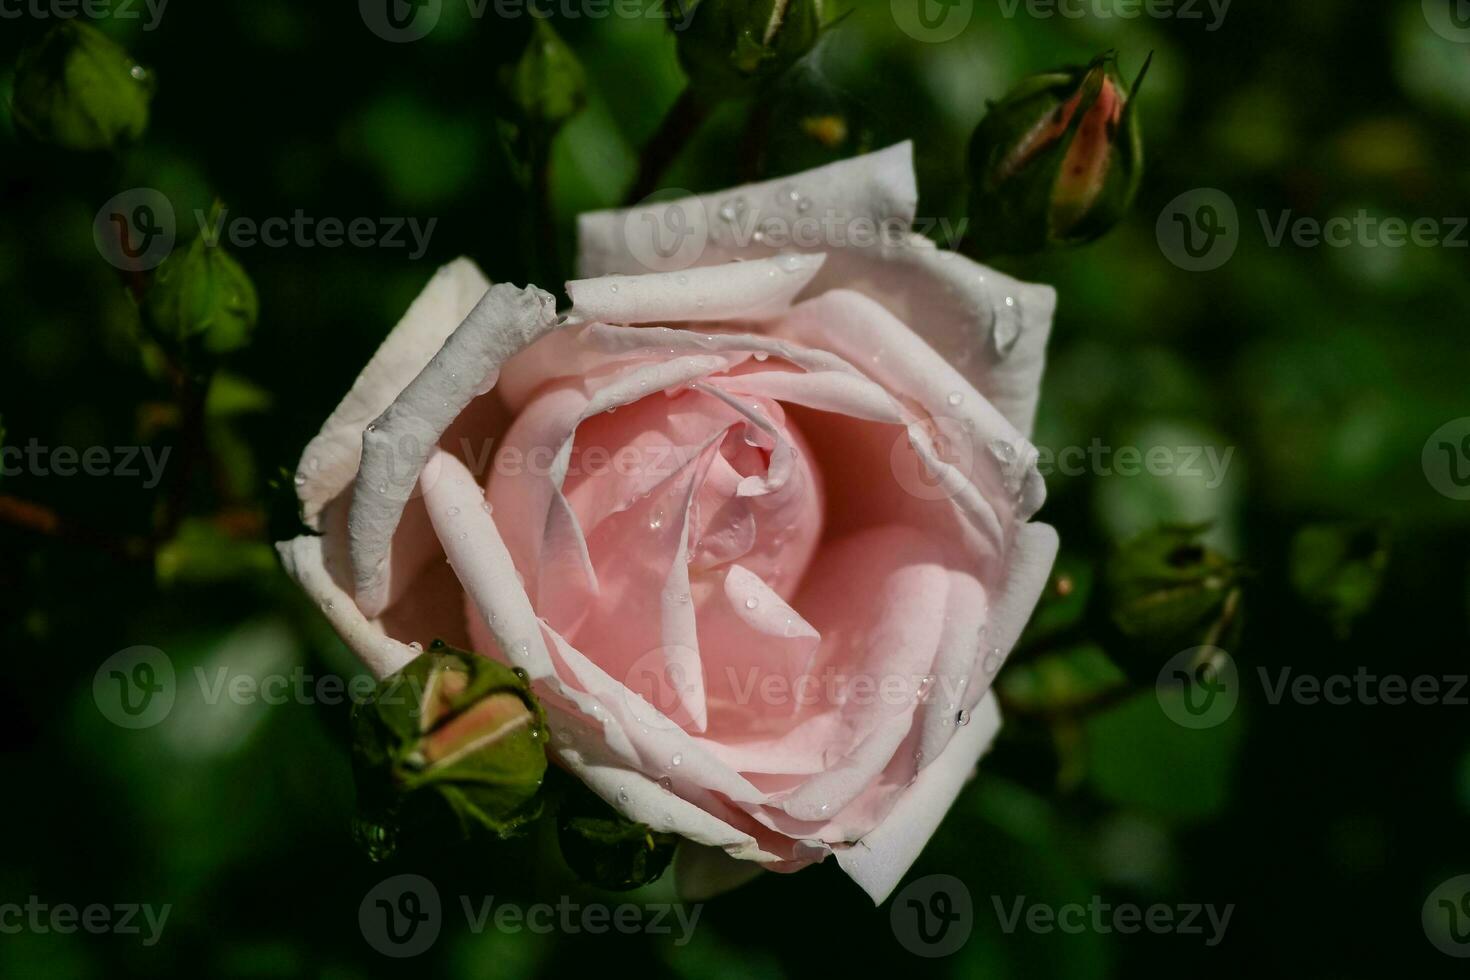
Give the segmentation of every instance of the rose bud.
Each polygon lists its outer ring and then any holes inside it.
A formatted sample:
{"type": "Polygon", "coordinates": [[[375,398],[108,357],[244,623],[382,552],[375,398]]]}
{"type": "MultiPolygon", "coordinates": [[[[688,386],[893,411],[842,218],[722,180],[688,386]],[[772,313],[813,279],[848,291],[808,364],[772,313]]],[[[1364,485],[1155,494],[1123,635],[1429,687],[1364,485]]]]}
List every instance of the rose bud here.
{"type": "Polygon", "coordinates": [[[546,770],[544,717],[524,678],[506,666],[473,653],[457,650],[436,641],[429,650],[380,683],[371,697],[353,708],[354,757],[363,827],[391,837],[402,825],[430,825],[445,805],[455,817],[462,835],[477,827],[505,837],[540,814],[538,795],[546,770]]]}
{"type": "Polygon", "coordinates": [[[1030,76],[993,104],[973,134],[968,158],[972,178],[969,246],[976,255],[1021,254],[1053,246],[1072,246],[1092,241],[1110,230],[1132,205],[1142,174],[1142,140],[1134,103],[1148,63],[1125,94],[1112,51],[1083,68],[1066,69],[1030,76]]]}
{"type": "Polygon", "coordinates": [[[586,80],[584,71],[574,54],[545,19],[537,19],[534,24],[533,33],[520,58],[506,68],[505,93],[519,120],[529,127],[548,133],[554,132],[586,105],[586,80]]]}
{"type": "Polygon", "coordinates": [[[822,27],[822,0],[677,0],[669,22],[678,35],[677,53],[692,88],[710,103],[742,95],[760,83],[778,77],[810,51],[815,44],[822,27]]]}
{"type": "Polygon", "coordinates": [[[156,277],[144,300],[145,324],[160,341],[188,349],[200,349],[209,355],[220,355],[242,348],[248,344],[258,317],[258,297],[250,277],[221,245],[210,245],[201,235],[187,249],[171,253],[159,267],[156,277]]]}
{"type": "Polygon", "coordinates": [[[1196,525],[1165,525],[1131,539],[1114,551],[1104,566],[1099,612],[1108,641],[1106,645],[1116,661],[1136,679],[1152,681],[1164,659],[1190,647],[1228,645],[1238,629],[1242,573],[1240,566],[1199,541],[1207,527],[1196,525]]]}
{"type": "Polygon", "coordinates": [[[73,19],[60,23],[18,57],[11,112],[18,124],[35,138],[70,149],[87,151],[102,150],[139,138],[146,128],[153,86],[151,76],[128,53],[95,28],[73,19]]]}

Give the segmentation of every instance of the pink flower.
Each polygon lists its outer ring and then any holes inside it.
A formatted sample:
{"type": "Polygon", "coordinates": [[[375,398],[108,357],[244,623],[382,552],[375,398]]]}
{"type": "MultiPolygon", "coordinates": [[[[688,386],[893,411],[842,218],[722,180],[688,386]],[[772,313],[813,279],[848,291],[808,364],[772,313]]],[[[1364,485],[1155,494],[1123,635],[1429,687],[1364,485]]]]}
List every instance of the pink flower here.
{"type": "Polygon", "coordinates": [[[560,317],[547,293],[488,283],[467,259],[439,270],[305,452],[297,477],[305,520],[321,532],[279,545],[287,568],[366,664],[381,677],[411,661],[418,645],[439,637],[526,670],[549,718],[552,757],[628,817],[687,838],[676,861],[677,884],[687,898],[711,894],[761,868],[790,872],[830,855],[879,902],[916,858],[1001,724],[990,684],[1035,604],[1056,554],[1056,533],[1029,520],[1045,497],[1029,435],[1055,296],[940,249],[910,231],[917,199],[908,144],[797,176],[640,210],[584,215],[580,226],[582,280],[568,284],[572,310],[560,317]]]}

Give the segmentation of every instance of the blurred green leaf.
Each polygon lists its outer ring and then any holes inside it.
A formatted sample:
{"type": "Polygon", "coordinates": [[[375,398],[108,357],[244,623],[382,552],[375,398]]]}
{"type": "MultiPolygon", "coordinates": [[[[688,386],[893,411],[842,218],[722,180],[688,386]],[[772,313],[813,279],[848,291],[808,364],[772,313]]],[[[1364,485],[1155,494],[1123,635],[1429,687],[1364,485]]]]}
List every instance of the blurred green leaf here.
{"type": "Polygon", "coordinates": [[[1128,678],[1099,646],[1087,645],[1049,654],[1008,666],[997,682],[1003,706],[1031,714],[1061,714],[1081,708],[1102,695],[1128,685],[1128,678]]]}
{"type": "Polygon", "coordinates": [[[153,88],[152,77],[129,54],[94,27],[80,20],[63,20],[47,32],[36,44],[23,51],[18,61],[12,97],[12,112],[17,123],[37,139],[73,150],[92,151],[108,149],[140,138],[146,128],[153,88]]]}
{"type": "Polygon", "coordinates": [[[182,523],[176,536],[157,550],[155,557],[155,574],[160,585],[167,588],[185,584],[195,584],[245,579],[254,576],[275,576],[277,569],[276,554],[269,544],[260,540],[241,540],[231,536],[210,520],[190,517],[182,523]]]}
{"type": "Polygon", "coordinates": [[[1312,525],[1299,529],[1291,541],[1290,576],[1293,588],[1306,601],[1329,619],[1340,634],[1345,635],[1355,619],[1368,610],[1377,598],[1388,561],[1390,544],[1388,529],[1382,525],[1354,523],[1312,525]]]}
{"type": "Polygon", "coordinates": [[[1161,815],[1194,820],[1215,815],[1228,802],[1242,731],[1239,713],[1215,727],[1197,730],[1178,727],[1162,710],[1152,690],[1086,721],[1087,773],[1090,784],[1102,799],[1120,806],[1135,807],[1161,815]]]}

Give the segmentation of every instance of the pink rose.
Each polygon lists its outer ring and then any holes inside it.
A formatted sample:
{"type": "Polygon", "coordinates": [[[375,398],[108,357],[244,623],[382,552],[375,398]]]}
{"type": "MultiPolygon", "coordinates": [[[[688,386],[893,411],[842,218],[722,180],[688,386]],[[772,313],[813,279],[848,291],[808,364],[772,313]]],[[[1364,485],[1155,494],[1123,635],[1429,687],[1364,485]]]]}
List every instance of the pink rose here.
{"type": "Polygon", "coordinates": [[[910,230],[917,198],[908,144],[793,177],[629,212],[588,214],[580,222],[582,280],[567,284],[573,307],[560,317],[546,292],[490,283],[464,258],[438,271],[305,452],[297,477],[305,520],[321,532],[279,545],[286,566],[356,653],[380,677],[404,667],[430,639],[443,638],[526,670],[548,713],[552,758],[628,817],[683,836],[675,877],[684,896],[706,896],[761,868],[790,872],[831,855],[878,902],[915,860],[1001,723],[989,685],[1031,612],[1054,561],[1056,533],[1029,520],[1045,496],[1028,440],[1055,295],[941,250],[910,230]]]}

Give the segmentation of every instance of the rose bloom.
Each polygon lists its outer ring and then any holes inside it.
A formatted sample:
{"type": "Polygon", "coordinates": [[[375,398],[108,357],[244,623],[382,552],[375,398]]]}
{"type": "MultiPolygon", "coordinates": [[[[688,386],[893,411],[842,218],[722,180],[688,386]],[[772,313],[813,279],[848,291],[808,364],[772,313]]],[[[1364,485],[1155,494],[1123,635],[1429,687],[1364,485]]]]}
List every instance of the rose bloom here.
{"type": "Polygon", "coordinates": [[[917,196],[908,143],[789,178],[580,220],[580,273],[563,316],[542,290],[491,284],[464,258],[438,271],[306,449],[296,477],[305,522],[320,533],[280,544],[285,567],[378,677],[399,670],[436,637],[525,670],[548,713],[551,757],[630,819],[682,836],[674,880],[685,898],[707,897],[763,868],[789,872],[830,856],[878,902],[908,870],[997,732],[1000,719],[990,685],[1035,605],[1056,555],[1055,531],[1029,520],[1045,497],[1029,439],[1055,295],[940,249],[910,230],[917,196]]]}

